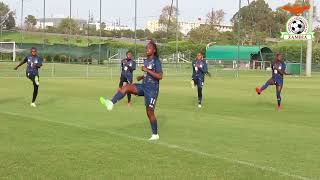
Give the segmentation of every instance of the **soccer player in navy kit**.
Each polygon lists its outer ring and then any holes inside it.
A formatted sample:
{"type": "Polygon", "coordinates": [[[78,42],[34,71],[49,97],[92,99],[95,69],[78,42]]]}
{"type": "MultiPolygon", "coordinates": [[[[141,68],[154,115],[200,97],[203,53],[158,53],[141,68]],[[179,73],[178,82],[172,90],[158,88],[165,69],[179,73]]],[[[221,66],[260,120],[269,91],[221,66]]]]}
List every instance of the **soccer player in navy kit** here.
{"type": "Polygon", "coordinates": [[[37,107],[36,106],[35,102],[38,94],[39,82],[39,70],[37,69],[41,68],[42,64],[42,60],[37,54],[37,49],[34,47],[32,47],[31,50],[31,55],[27,56],[21,63],[14,68],[16,70],[22,65],[26,63],[27,63],[26,74],[27,78],[28,78],[32,81],[33,85],[34,88],[33,93],[32,101],[30,105],[33,107],[37,107]]]}
{"type": "MultiPolygon", "coordinates": [[[[136,70],[136,63],[132,58],[133,56],[131,51],[128,51],[126,54],[127,57],[121,61],[121,74],[120,78],[119,87],[120,88],[129,84],[132,84],[133,80],[133,71],[136,70]]],[[[127,94],[128,102],[128,106],[131,106],[131,94],[129,93],[127,94]]]]}
{"type": "Polygon", "coordinates": [[[282,98],[281,97],[281,93],[283,86],[284,81],[283,78],[284,75],[291,75],[286,72],[286,65],[283,61],[283,57],[282,54],[278,53],[277,52],[275,61],[272,64],[272,76],[262,87],[258,87],[257,86],[256,91],[259,96],[264,90],[268,88],[269,85],[275,85],[276,87],[277,104],[277,108],[279,111],[282,107],[281,106],[281,102],[282,98]]]}
{"type": "Polygon", "coordinates": [[[207,64],[203,59],[203,54],[199,52],[197,55],[196,60],[195,59],[192,63],[193,72],[192,77],[193,85],[195,85],[197,86],[198,96],[198,107],[201,108],[202,106],[202,90],[204,83],[206,73],[207,75],[208,73],[208,69],[207,64]]]}
{"type": "Polygon", "coordinates": [[[141,69],[144,73],[144,75],[137,78],[138,81],[144,80],[141,84],[130,84],[119,89],[119,90],[114,96],[111,101],[100,96],[100,102],[107,107],[108,110],[112,110],[114,105],[120,100],[128,93],[133,94],[140,96],[144,96],[147,116],[148,116],[151,125],[152,133],[152,137],[148,140],[157,140],[159,139],[157,123],[157,120],[154,112],[158,96],[159,90],[159,81],[162,79],[163,75],[161,63],[159,58],[156,44],[151,40],[146,47],[146,51],[147,59],[144,60],[144,64],[141,69]]]}

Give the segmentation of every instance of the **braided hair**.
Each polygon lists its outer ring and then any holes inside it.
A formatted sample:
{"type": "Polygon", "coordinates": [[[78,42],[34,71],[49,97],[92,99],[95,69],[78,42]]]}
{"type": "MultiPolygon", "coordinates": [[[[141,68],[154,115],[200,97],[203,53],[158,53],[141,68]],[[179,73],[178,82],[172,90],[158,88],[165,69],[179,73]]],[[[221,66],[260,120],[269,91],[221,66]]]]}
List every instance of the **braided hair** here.
{"type": "Polygon", "coordinates": [[[150,40],[148,44],[149,46],[149,44],[153,46],[155,50],[154,55],[155,57],[159,58],[158,49],[156,43],[152,40],[150,40]]]}

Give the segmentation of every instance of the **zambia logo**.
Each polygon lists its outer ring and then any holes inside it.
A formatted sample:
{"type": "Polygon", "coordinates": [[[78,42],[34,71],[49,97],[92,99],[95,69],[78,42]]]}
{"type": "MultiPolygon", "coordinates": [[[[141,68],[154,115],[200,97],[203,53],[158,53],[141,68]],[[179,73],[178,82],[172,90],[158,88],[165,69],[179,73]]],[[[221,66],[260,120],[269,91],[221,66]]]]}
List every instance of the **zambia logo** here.
{"type": "Polygon", "coordinates": [[[291,6],[287,5],[287,6],[282,7],[282,9],[290,12],[291,13],[295,15],[289,19],[286,26],[287,30],[287,32],[282,32],[281,34],[281,38],[283,38],[286,40],[309,40],[314,38],[314,32],[309,32],[309,25],[307,19],[302,16],[303,12],[309,10],[310,8],[310,6],[301,6],[297,5],[291,6]]]}

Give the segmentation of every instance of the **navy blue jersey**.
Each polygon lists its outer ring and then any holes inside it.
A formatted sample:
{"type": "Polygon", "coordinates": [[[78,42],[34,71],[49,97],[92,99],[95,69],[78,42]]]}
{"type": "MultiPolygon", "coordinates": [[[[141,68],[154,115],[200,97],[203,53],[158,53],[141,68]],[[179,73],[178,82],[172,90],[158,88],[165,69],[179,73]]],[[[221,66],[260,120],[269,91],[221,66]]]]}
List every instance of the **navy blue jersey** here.
{"type": "Polygon", "coordinates": [[[273,78],[278,79],[278,78],[283,79],[283,74],[281,74],[278,70],[286,71],[286,64],[283,62],[275,61],[272,65],[272,76],[273,78]]]}
{"type": "Polygon", "coordinates": [[[27,63],[26,73],[28,74],[35,75],[35,76],[39,74],[38,70],[42,65],[42,59],[38,56],[34,56],[30,55],[26,57],[25,56],[24,62],[27,63]]]}
{"type": "Polygon", "coordinates": [[[208,72],[208,67],[206,62],[202,60],[194,60],[192,63],[193,72],[192,77],[193,80],[199,79],[203,81],[204,81],[205,74],[208,72]]]}
{"type": "Polygon", "coordinates": [[[134,60],[130,59],[123,59],[121,62],[121,70],[122,70],[121,74],[124,75],[132,74],[133,72],[136,68],[136,62],[134,60]]]}
{"type": "MultiPolygon", "coordinates": [[[[162,73],[162,66],[159,58],[155,57],[151,60],[145,59],[144,62],[144,66],[148,69],[157,73],[162,73]]],[[[158,90],[159,88],[159,80],[155,78],[146,72],[144,75],[144,79],[143,84],[144,84],[146,88],[150,88],[154,90],[158,90]]]]}

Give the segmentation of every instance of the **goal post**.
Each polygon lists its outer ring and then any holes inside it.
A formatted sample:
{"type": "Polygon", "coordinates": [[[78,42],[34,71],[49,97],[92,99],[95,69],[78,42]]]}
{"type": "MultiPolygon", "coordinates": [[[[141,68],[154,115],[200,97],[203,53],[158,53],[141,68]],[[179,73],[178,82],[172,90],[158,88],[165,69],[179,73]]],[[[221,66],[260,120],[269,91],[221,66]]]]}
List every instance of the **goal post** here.
{"type": "MultiPolygon", "coordinates": [[[[16,61],[16,51],[17,51],[16,47],[16,43],[14,42],[0,42],[0,48],[1,60],[3,60],[2,58],[4,53],[5,54],[9,54],[9,56],[11,59],[10,54],[11,56],[12,56],[12,61],[16,61]]],[[[9,59],[5,59],[8,60],[9,60],[9,59]]]]}

